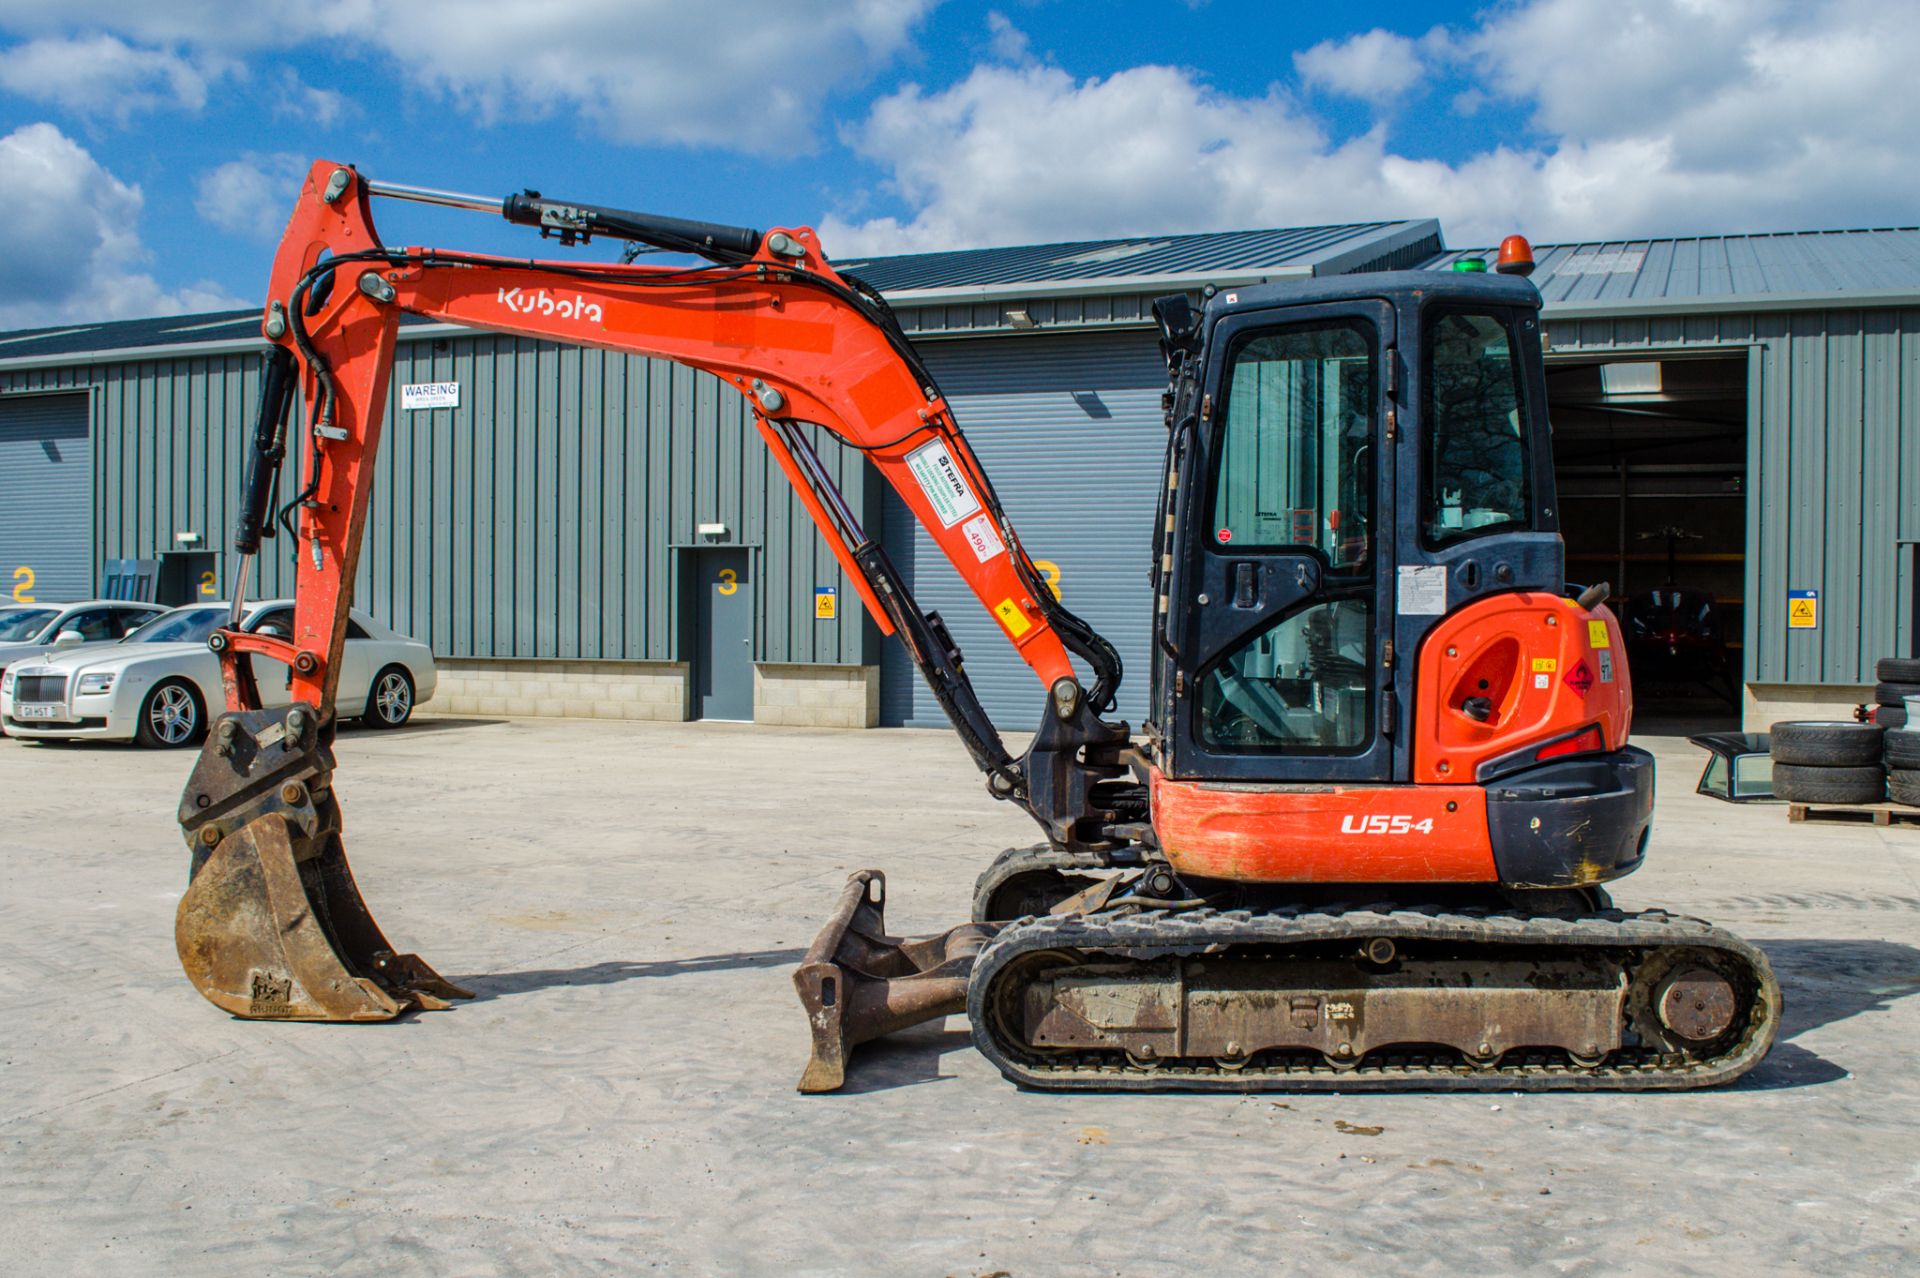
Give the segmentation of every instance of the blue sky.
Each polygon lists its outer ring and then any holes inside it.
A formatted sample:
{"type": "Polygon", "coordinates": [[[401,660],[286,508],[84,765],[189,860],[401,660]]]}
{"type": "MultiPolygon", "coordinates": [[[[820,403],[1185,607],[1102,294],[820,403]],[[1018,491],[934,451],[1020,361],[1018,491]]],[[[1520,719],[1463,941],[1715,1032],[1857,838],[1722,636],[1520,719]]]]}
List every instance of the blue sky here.
{"type": "MultiPolygon", "coordinates": [[[[1520,229],[1540,240],[1914,223],[1920,176],[1901,102],[1920,51],[1920,4],[1829,0],[1508,0],[1490,5],[1237,3],[1232,0],[846,0],[824,5],[795,0],[307,0],[0,0],[0,327],[14,328],[256,304],[296,177],[316,155],[355,163],[374,177],[498,196],[531,185],[555,196],[723,221],[818,225],[831,255],[1435,215],[1456,247],[1520,229]]],[[[388,241],[529,253],[527,234],[481,218],[382,203],[376,211],[388,241]]]]}

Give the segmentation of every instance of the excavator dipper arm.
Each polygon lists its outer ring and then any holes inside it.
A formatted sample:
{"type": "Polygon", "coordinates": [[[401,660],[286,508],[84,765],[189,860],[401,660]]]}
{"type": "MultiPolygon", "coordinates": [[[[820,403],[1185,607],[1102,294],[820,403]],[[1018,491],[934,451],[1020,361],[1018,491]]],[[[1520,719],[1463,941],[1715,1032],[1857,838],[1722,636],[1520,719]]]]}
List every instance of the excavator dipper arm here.
{"type": "MultiPolygon", "coordinates": [[[[882,630],[903,640],[996,795],[1022,805],[1060,848],[1120,841],[1145,808],[1114,797],[1128,726],[1101,721],[1121,674],[1115,650],[1056,601],[1026,553],[942,395],[877,294],[833,270],[806,227],[762,232],[546,200],[531,192],[497,202],[369,182],[349,166],[314,164],[276,256],[263,330],[271,343],[234,547],[241,557],[233,598],[237,623],[250,558],[278,528],[295,542],[296,606],[290,638],[223,628],[209,643],[220,656],[228,704],[190,781],[179,813],[195,862],[176,931],[182,960],[204,994],[237,1015],[283,1019],[380,1019],[463,994],[414,957],[394,954],[361,902],[340,846],[340,810],[332,791],[332,709],[402,313],[481,329],[664,358],[712,373],[747,399],[760,434],[882,630]],[[1046,712],[1028,755],[1014,760],[980,705],[940,618],[920,610],[880,546],[867,535],[813,449],[809,424],[860,450],[893,487],[1047,689],[1046,712]],[[707,259],[694,266],[520,260],[381,244],[370,215],[374,194],[493,211],[567,242],[607,234],[707,259]],[[247,656],[281,661],[292,670],[289,708],[263,710],[247,656]],[[281,458],[292,449],[300,459],[298,492],[277,492],[281,458]],[[1093,671],[1092,688],[1082,689],[1072,656],[1093,671]]],[[[844,911],[878,981],[951,963],[982,939],[976,929],[899,948],[879,935],[879,887],[865,906],[844,911]]],[[[840,1060],[866,1033],[839,998],[831,962],[810,964],[817,1054],[840,1060]]],[[[824,1087],[838,1067],[809,1074],[824,1087]]]]}

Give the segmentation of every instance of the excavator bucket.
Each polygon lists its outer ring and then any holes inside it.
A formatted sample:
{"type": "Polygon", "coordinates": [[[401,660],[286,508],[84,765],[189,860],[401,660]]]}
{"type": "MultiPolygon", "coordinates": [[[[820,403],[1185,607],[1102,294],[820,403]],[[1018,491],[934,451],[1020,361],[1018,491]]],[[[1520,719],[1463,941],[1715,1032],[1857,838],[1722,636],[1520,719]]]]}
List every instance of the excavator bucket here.
{"type": "Polygon", "coordinates": [[[939,934],[912,939],[887,936],[884,922],[885,876],[875,869],[851,875],[830,921],[815,940],[793,978],[812,1030],[811,1056],[797,1088],[804,1093],[831,1092],[843,1086],[849,1057],[856,1046],[912,1025],[965,1010],[969,980],[976,952],[999,930],[997,925],[969,923],[939,934]]]}
{"type": "Polygon", "coordinates": [[[297,706],[224,715],[210,736],[182,799],[181,822],[193,853],[191,880],[176,914],[176,944],[184,970],[204,997],[235,1016],[252,1019],[328,1021],[385,1021],[413,1008],[436,1010],[472,993],[446,981],[415,955],[395,953],[362,901],[342,848],[339,806],[331,791],[333,758],[310,707],[297,706]]]}

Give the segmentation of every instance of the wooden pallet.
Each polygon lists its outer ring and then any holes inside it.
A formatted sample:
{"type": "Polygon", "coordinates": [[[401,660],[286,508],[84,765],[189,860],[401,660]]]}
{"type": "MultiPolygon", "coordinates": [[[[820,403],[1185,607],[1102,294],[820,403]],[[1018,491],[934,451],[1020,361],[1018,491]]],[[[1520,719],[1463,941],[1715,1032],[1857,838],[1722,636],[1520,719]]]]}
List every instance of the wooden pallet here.
{"type": "Polygon", "coordinates": [[[1876,804],[1836,805],[1793,803],[1788,804],[1788,821],[1793,822],[1839,822],[1870,823],[1877,826],[1907,825],[1920,826],[1920,807],[1885,802],[1876,804]]]}

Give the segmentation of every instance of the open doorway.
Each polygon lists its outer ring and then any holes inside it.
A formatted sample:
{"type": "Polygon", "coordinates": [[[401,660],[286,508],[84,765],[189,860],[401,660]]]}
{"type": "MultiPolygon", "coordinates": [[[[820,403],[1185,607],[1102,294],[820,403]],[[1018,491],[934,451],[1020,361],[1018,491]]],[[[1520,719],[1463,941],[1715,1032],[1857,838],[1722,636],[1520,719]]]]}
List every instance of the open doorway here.
{"type": "Polygon", "coordinates": [[[1746,667],[1744,632],[1747,532],[1748,356],[1743,352],[1698,355],[1646,354],[1571,357],[1549,361],[1547,379],[1568,577],[1575,583],[1611,582],[1610,604],[1623,620],[1636,696],[1636,728],[1663,733],[1737,729],[1746,667]]]}

